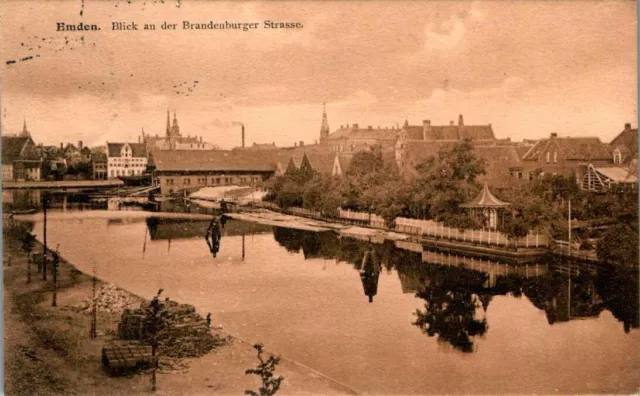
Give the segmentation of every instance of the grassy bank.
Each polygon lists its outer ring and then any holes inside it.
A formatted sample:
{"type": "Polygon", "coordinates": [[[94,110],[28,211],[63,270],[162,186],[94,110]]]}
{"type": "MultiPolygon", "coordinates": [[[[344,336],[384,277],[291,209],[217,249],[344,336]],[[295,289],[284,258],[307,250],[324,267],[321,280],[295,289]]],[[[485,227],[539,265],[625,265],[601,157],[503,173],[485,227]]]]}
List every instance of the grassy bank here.
{"type": "MultiPolygon", "coordinates": [[[[5,226],[3,260],[4,264],[5,360],[5,393],[11,395],[59,395],[80,394],[110,395],[150,393],[150,375],[143,373],[120,377],[111,377],[102,369],[101,348],[115,338],[120,312],[97,312],[97,339],[90,338],[91,316],[84,310],[78,309],[92,294],[92,277],[77,270],[68,262],[61,260],[58,278],[57,307],[51,307],[53,290],[51,269],[48,268],[47,281],[43,281],[36,264],[31,264],[31,282],[27,283],[27,256],[21,249],[21,242],[11,233],[6,232],[10,227],[5,226]]],[[[245,389],[257,389],[259,384],[255,377],[245,375],[244,371],[255,366],[257,362],[255,352],[250,344],[232,337],[232,342],[201,357],[168,362],[161,356],[157,394],[168,395],[242,394],[245,389]]],[[[353,394],[353,391],[332,381],[321,374],[283,358],[275,374],[284,376],[285,380],[279,394],[353,394]]],[[[37,245],[34,251],[42,253],[42,245],[37,245]]],[[[226,337],[223,332],[215,330],[215,334],[226,337]]],[[[101,286],[103,282],[97,281],[96,288],[101,286]]]]}

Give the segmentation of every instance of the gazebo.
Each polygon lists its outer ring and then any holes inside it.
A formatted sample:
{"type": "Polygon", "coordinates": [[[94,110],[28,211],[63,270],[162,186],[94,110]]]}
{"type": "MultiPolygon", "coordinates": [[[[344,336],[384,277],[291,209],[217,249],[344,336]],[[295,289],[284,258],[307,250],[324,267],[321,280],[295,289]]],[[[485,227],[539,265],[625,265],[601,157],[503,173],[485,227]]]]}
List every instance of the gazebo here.
{"type": "Polygon", "coordinates": [[[492,194],[486,182],[485,181],[482,191],[472,200],[460,205],[460,207],[473,209],[476,213],[480,210],[486,221],[484,225],[493,230],[497,229],[498,219],[498,210],[503,209],[510,206],[511,204],[500,200],[492,194]]]}

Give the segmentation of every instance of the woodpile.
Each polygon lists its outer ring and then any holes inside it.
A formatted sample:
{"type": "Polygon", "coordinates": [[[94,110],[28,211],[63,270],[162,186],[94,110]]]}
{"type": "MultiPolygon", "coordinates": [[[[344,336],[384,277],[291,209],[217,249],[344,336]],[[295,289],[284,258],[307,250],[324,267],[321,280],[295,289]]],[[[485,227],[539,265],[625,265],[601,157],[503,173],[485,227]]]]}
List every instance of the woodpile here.
{"type": "MultiPolygon", "coordinates": [[[[160,355],[176,358],[195,357],[202,356],[217,347],[226,344],[228,340],[217,335],[211,334],[204,318],[195,312],[195,307],[187,304],[179,304],[169,300],[161,302],[164,306],[164,312],[162,316],[165,324],[164,329],[158,334],[159,350],[160,355]]],[[[149,302],[142,302],[139,309],[124,309],[118,328],[118,338],[125,340],[148,340],[150,335],[145,326],[145,319],[149,313],[149,302]]]]}
{"type": "MultiPolygon", "coordinates": [[[[99,312],[118,313],[122,312],[125,309],[137,305],[141,300],[141,299],[111,284],[102,284],[96,292],[95,297],[96,310],[99,312]]],[[[73,307],[74,310],[85,313],[90,314],[93,307],[92,298],[91,296],[73,307]]]]}

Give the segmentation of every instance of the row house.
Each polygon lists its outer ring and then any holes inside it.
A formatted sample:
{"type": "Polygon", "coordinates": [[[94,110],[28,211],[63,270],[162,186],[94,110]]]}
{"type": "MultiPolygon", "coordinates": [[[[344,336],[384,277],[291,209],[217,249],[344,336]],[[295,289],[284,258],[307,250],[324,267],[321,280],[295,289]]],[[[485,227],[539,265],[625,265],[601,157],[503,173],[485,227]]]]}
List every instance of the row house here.
{"type": "Polygon", "coordinates": [[[22,132],[14,136],[2,136],[2,171],[3,181],[37,181],[41,180],[41,172],[43,161],[36,146],[27,129],[25,120],[22,132]]]}
{"type": "Polygon", "coordinates": [[[147,152],[145,145],[140,143],[111,143],[107,142],[107,174],[109,179],[121,177],[137,176],[142,175],[146,171],[148,159],[147,152]]]}
{"type": "Polygon", "coordinates": [[[549,138],[541,139],[528,150],[522,157],[523,166],[529,180],[533,179],[537,173],[541,177],[547,174],[568,176],[574,173],[579,179],[583,175],[588,164],[592,164],[596,166],[604,166],[612,164],[613,155],[609,145],[602,143],[598,137],[560,137],[555,133],[551,133],[549,138]]]}

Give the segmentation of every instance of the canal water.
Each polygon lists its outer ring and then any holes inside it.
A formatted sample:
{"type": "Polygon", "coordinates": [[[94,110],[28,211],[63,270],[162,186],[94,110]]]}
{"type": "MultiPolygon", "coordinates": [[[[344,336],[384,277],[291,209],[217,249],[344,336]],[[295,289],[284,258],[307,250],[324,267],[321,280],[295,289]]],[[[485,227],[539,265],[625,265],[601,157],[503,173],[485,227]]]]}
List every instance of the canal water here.
{"type": "MultiPolygon", "coordinates": [[[[48,222],[48,244],[85,273],[95,272],[98,277],[149,299],[161,288],[169,298],[194,305],[203,315],[211,311],[214,325],[222,325],[227,332],[250,342],[263,342],[268,349],[312,368],[363,393],[381,394],[474,393],[629,393],[637,391],[640,368],[638,318],[638,272],[602,270],[547,259],[524,268],[485,260],[410,251],[413,247],[389,243],[374,245],[338,236],[333,232],[313,233],[232,220],[225,222],[219,245],[214,250],[204,238],[210,222],[155,218],[137,219],[120,211],[101,217],[56,216],[48,222]]],[[[42,222],[34,222],[34,234],[42,240],[42,222]]]]}

